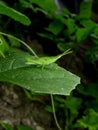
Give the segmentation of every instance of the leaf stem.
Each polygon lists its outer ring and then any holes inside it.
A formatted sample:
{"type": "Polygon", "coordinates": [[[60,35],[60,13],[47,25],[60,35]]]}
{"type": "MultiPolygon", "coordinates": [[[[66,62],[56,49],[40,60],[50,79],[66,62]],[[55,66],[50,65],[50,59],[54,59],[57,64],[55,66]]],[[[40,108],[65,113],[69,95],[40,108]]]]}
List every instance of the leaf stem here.
{"type": "Polygon", "coordinates": [[[28,44],[23,41],[17,38],[16,37],[6,33],[0,32],[0,34],[8,37],[16,40],[17,41],[18,41],[24,45],[25,46],[26,46],[29,51],[36,57],[38,57],[31,47],[28,45],[26,45],[28,44]]]}
{"type": "Polygon", "coordinates": [[[50,94],[51,98],[51,100],[53,112],[55,122],[58,129],[58,130],[62,130],[62,129],[59,124],[57,120],[55,109],[53,96],[54,95],[50,94]]]}

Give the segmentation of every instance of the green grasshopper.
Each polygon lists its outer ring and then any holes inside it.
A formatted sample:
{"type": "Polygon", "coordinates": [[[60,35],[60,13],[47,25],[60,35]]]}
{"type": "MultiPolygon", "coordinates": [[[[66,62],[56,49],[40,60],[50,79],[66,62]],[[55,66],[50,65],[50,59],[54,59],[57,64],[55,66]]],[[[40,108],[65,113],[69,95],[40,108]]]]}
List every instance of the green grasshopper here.
{"type": "Polygon", "coordinates": [[[51,57],[47,56],[43,57],[29,58],[26,59],[26,63],[28,64],[35,65],[39,65],[43,66],[48,65],[55,62],[60,58],[65,55],[70,54],[68,53],[72,53],[73,52],[69,49],[67,50],[63,53],[56,56],[49,56],[51,57]]]}

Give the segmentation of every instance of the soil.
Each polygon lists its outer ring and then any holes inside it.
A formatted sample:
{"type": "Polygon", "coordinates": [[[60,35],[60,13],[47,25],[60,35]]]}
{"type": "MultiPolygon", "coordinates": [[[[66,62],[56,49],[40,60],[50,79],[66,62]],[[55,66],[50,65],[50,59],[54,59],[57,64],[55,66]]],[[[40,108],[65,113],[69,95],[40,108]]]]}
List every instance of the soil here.
{"type": "MultiPolygon", "coordinates": [[[[0,121],[2,121],[11,125],[15,128],[15,126],[22,124],[23,125],[29,126],[34,130],[57,130],[56,126],[53,124],[55,124],[54,119],[52,113],[49,112],[45,110],[46,104],[45,105],[44,96],[43,99],[40,95],[39,97],[41,97],[43,101],[43,103],[42,103],[38,101],[33,101],[29,100],[24,92],[20,87],[16,86],[12,86],[8,84],[7,85],[3,84],[0,84],[0,121]]],[[[2,130],[2,128],[0,125],[0,130],[2,130]]],[[[49,97],[48,99],[45,99],[46,100],[48,101],[49,97]]]]}

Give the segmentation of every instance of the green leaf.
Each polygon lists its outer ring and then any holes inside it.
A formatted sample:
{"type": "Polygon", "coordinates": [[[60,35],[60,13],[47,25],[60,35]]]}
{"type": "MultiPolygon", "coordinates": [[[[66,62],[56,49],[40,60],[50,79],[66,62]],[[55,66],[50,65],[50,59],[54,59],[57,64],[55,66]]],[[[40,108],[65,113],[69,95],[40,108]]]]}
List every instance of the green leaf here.
{"type": "Polygon", "coordinates": [[[25,25],[30,25],[31,22],[27,16],[19,12],[14,9],[9,7],[1,2],[0,3],[0,14],[5,15],[6,15],[11,18],[25,25]]]}
{"type": "MultiPolygon", "coordinates": [[[[93,45],[95,46],[91,46],[87,52],[86,50],[85,57],[85,61],[89,62],[87,63],[91,63],[95,66],[92,66],[97,70],[96,66],[97,68],[96,64],[97,66],[96,61],[98,61],[98,45],[93,45]]],[[[98,41],[97,40],[97,42],[98,42],[98,41]]]]}
{"type": "Polygon", "coordinates": [[[62,51],[64,51],[68,49],[69,48],[73,48],[74,47],[74,43],[72,42],[67,42],[63,41],[65,42],[61,42],[57,44],[57,47],[62,51]]]}
{"type": "Polygon", "coordinates": [[[13,130],[12,126],[8,124],[3,122],[4,121],[0,121],[0,125],[5,129],[3,130],[13,130]]]}
{"type": "Polygon", "coordinates": [[[58,17],[65,26],[66,28],[68,28],[63,31],[67,33],[63,33],[65,34],[66,37],[66,35],[70,36],[72,34],[76,31],[77,27],[75,23],[74,19],[70,18],[58,17]]]}
{"type": "Polygon", "coordinates": [[[77,43],[78,43],[86,39],[89,34],[89,30],[88,30],[85,28],[78,28],[76,32],[76,37],[75,35],[76,38],[75,39],[77,43]]]}
{"type": "Polygon", "coordinates": [[[38,35],[44,38],[46,38],[52,40],[54,39],[53,35],[49,33],[50,34],[44,33],[37,33],[38,35]]]}
{"type": "MultiPolygon", "coordinates": [[[[8,37],[8,39],[11,45],[11,47],[19,47],[21,45],[20,42],[12,38],[8,37]]],[[[13,37],[13,36],[12,35],[12,37],[13,37]]]]}
{"type": "Polygon", "coordinates": [[[72,15],[68,9],[64,7],[61,8],[61,9],[64,14],[64,16],[68,17],[72,15]]]}
{"type": "Polygon", "coordinates": [[[89,30],[89,31],[93,29],[96,29],[96,26],[98,26],[96,23],[89,19],[84,20],[84,19],[80,21],[80,25],[81,23],[82,25],[83,26],[89,30]]]}
{"type": "Polygon", "coordinates": [[[33,10],[34,12],[34,8],[30,2],[23,0],[19,0],[19,5],[21,5],[23,11],[24,10],[27,8],[29,8],[33,10]]]}
{"type": "Polygon", "coordinates": [[[76,42],[80,42],[84,40],[89,36],[90,36],[93,31],[95,30],[96,26],[96,25],[93,21],[86,19],[85,21],[84,19],[80,21],[80,24],[84,27],[80,28],[78,26],[76,33],[76,40],[75,38],[76,42]]]}
{"type": "Polygon", "coordinates": [[[48,30],[48,31],[53,33],[54,35],[58,35],[62,30],[64,28],[64,24],[63,24],[58,20],[54,20],[54,21],[50,23],[48,28],[45,29],[48,30]]]}
{"type": "Polygon", "coordinates": [[[81,19],[90,19],[92,11],[92,4],[93,0],[83,0],[80,6],[80,11],[76,18],[80,20],[81,19]]]}
{"type": "Polygon", "coordinates": [[[98,83],[92,83],[88,85],[89,86],[84,87],[81,85],[77,87],[77,90],[84,95],[93,97],[98,99],[98,92],[97,94],[98,90],[98,83]]]}
{"type": "Polygon", "coordinates": [[[71,90],[75,89],[75,86],[80,83],[80,78],[77,76],[60,67],[55,64],[51,64],[46,66],[42,69],[42,66],[34,65],[29,65],[25,63],[26,58],[32,57],[27,54],[23,52],[19,51],[12,50],[14,51],[11,51],[9,56],[4,59],[1,59],[0,62],[0,81],[4,82],[8,82],[19,85],[20,86],[34,92],[39,93],[55,94],[68,95],[70,94],[71,90]]]}
{"type": "Polygon", "coordinates": [[[66,23],[68,30],[68,34],[70,35],[75,32],[76,28],[76,26],[73,19],[69,18],[68,18],[66,23]]]}
{"type": "Polygon", "coordinates": [[[56,12],[57,8],[57,7],[54,1],[52,0],[41,0],[43,1],[39,0],[29,0],[31,4],[32,3],[33,3],[37,5],[41,8],[48,13],[53,14],[56,12]]]}
{"type": "Polygon", "coordinates": [[[77,127],[88,128],[88,130],[98,130],[98,113],[93,110],[94,109],[89,109],[86,113],[85,117],[84,115],[83,118],[77,121],[77,127]]]}
{"type": "Polygon", "coordinates": [[[81,108],[82,100],[82,99],[78,97],[78,98],[71,95],[69,97],[68,95],[65,102],[66,108],[70,110],[70,115],[71,113],[70,120],[71,122],[77,117],[79,113],[79,109],[81,108]]]}
{"type": "Polygon", "coordinates": [[[33,130],[33,129],[27,126],[22,125],[18,125],[17,128],[17,130],[33,130]]]}
{"type": "Polygon", "coordinates": [[[75,97],[71,95],[67,97],[65,103],[66,103],[66,107],[70,109],[71,113],[76,114],[78,113],[78,109],[81,108],[82,99],[80,98],[75,97]]]}
{"type": "Polygon", "coordinates": [[[5,59],[5,53],[8,52],[9,48],[9,46],[7,42],[1,34],[0,36],[0,56],[4,57],[5,59]]]}

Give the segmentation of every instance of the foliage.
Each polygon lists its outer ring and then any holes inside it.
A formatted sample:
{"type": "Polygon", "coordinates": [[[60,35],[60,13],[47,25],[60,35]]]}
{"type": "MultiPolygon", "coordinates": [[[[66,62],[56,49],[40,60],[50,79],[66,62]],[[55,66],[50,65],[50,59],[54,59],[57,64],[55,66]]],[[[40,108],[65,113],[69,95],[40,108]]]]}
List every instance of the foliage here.
{"type": "MultiPolygon", "coordinates": [[[[79,14],[76,14],[74,15],[71,13],[66,9],[62,9],[62,13],[60,14],[53,13],[55,14],[53,15],[52,16],[53,20],[52,21],[45,29],[45,34],[41,33],[37,33],[42,37],[47,38],[56,43],[58,47],[61,51],[63,51],[67,48],[71,48],[75,49],[78,48],[81,42],[90,37],[92,39],[96,39],[93,37],[93,33],[95,35],[97,35],[97,33],[95,34],[95,30],[97,30],[98,28],[96,23],[91,20],[91,14],[92,4],[92,0],[84,1],[86,0],[82,1],[81,6],[80,4],[80,9],[79,14]]],[[[40,8],[44,9],[43,7],[40,8]]],[[[39,4],[38,5],[39,7],[39,4]]],[[[46,8],[45,9],[46,11],[46,8]]]]}
{"type": "Polygon", "coordinates": [[[6,130],[13,130],[12,126],[8,124],[1,121],[0,120],[0,125],[6,130]]]}
{"type": "Polygon", "coordinates": [[[98,117],[98,113],[93,110],[94,109],[88,109],[90,110],[86,111],[85,116],[83,116],[83,118],[77,121],[76,127],[77,125],[77,127],[80,126],[78,127],[88,128],[88,130],[97,130],[98,128],[98,122],[97,124],[98,117]]]}
{"type": "MultiPolygon", "coordinates": [[[[11,6],[6,2],[2,0],[0,3],[0,11],[1,17],[0,15],[1,22],[5,27],[6,23],[7,22],[3,23],[3,17],[7,16],[9,19],[13,19],[17,26],[21,23],[22,30],[18,32],[14,32],[16,36],[21,36],[22,40],[24,35],[27,30],[23,25],[27,25],[31,28],[34,20],[40,22],[42,18],[39,17],[38,13],[44,16],[44,20],[48,20],[48,24],[44,23],[43,29],[36,32],[37,38],[48,41],[55,44],[62,53],[59,55],[51,57],[46,56],[38,57],[32,49],[24,42],[16,38],[12,35],[1,35],[4,33],[0,33],[0,81],[13,83],[18,85],[32,92],[41,93],[51,94],[68,95],[66,96],[56,96],[54,97],[56,113],[59,121],[61,116],[62,116],[61,120],[64,120],[64,129],[67,130],[80,128],[86,128],[90,130],[97,130],[98,128],[97,122],[98,118],[98,97],[97,93],[98,85],[98,81],[85,84],[80,83],[80,78],[77,76],[57,65],[55,62],[65,54],[66,50],[70,49],[73,50],[73,56],[76,56],[77,52],[78,52],[80,47],[84,41],[88,40],[91,44],[88,49],[84,53],[84,57],[82,57],[82,61],[88,63],[92,65],[96,71],[96,80],[98,77],[98,71],[97,67],[98,57],[98,24],[94,22],[91,18],[92,12],[92,8],[93,0],[84,0],[81,2],[79,12],[76,14],[72,13],[66,8],[62,8],[60,13],[58,13],[58,8],[55,3],[51,0],[42,0],[44,1],[36,0],[20,0],[11,6]],[[16,50],[16,46],[12,46],[9,44],[17,45],[17,42],[22,44],[29,49],[30,53],[23,51],[25,50],[20,50],[20,45],[16,50]],[[70,93],[74,88],[75,92],[70,93]],[[75,88],[78,83],[79,84],[76,89],[75,88]],[[29,8],[30,10],[29,15],[28,12],[29,8]],[[28,16],[31,14],[32,18],[28,16]],[[30,55],[31,52],[34,56],[30,55]],[[35,14],[37,17],[35,20],[35,14]]],[[[0,124],[7,130],[13,129],[11,126],[3,123],[0,124]]],[[[30,128],[23,126],[17,126],[17,130],[27,129],[29,130],[30,128]]],[[[50,111],[52,111],[51,107],[49,106],[46,108],[50,111]]],[[[94,0],[94,4],[98,2],[94,0]]],[[[9,32],[6,29],[5,32],[9,32]]],[[[9,24],[6,25],[9,26],[9,24]]]]}
{"type": "Polygon", "coordinates": [[[42,0],[44,1],[36,0],[37,1],[33,0],[29,0],[31,4],[32,3],[35,4],[42,8],[44,13],[45,10],[47,14],[48,12],[49,16],[50,14],[54,14],[57,8],[55,4],[52,0],[42,0]]]}
{"type": "Polygon", "coordinates": [[[56,109],[57,113],[59,110],[65,111],[63,112],[63,116],[65,116],[65,130],[67,130],[68,128],[68,130],[72,129],[74,125],[73,126],[73,121],[77,118],[79,114],[79,110],[81,109],[82,101],[82,99],[74,96],[73,95],[72,93],[71,95],[66,97],[66,98],[59,97],[55,97],[56,109]]]}
{"type": "Polygon", "coordinates": [[[5,58],[5,54],[4,53],[8,52],[9,48],[9,45],[8,45],[6,40],[4,39],[2,35],[0,35],[0,57],[1,55],[4,59],[5,58]]]}
{"type": "MultiPolygon", "coordinates": [[[[37,62],[35,65],[31,65],[31,66],[26,64],[26,59],[30,58],[29,57],[33,58],[30,56],[28,54],[27,58],[25,57],[25,53],[19,52],[14,49],[12,49],[14,51],[9,51],[11,50],[11,48],[8,52],[10,56],[6,56],[6,57],[4,60],[3,57],[0,61],[0,68],[1,72],[0,81],[5,81],[13,83],[31,90],[32,91],[41,93],[60,94],[69,94],[71,90],[75,87],[75,85],[79,83],[79,78],[76,76],[70,73],[54,64],[51,64],[51,63],[55,62],[58,58],[56,57],[53,58],[55,59],[51,62],[49,62],[50,64],[49,66],[44,66],[44,68],[42,71],[42,67],[37,65],[37,62]],[[69,82],[72,84],[67,83],[67,81],[65,81],[69,79],[71,79],[69,82]],[[64,85],[67,88],[65,92],[64,90],[64,85]],[[27,79],[27,78],[29,74],[29,79],[27,79]],[[63,80],[60,82],[61,78],[63,80]],[[21,75],[19,76],[16,75],[21,75]],[[32,86],[33,83],[33,88],[32,86]],[[22,58],[21,56],[22,54],[22,58]],[[5,76],[6,74],[6,78],[5,76]],[[51,90],[50,88],[51,86],[51,90]],[[66,72],[63,72],[64,71],[66,72]],[[27,82],[24,82],[25,81],[27,82]]],[[[1,13],[5,14],[4,10],[8,9],[6,15],[7,15],[16,20],[24,24],[23,22],[29,24],[29,22],[24,21],[27,20],[26,17],[15,11],[11,8],[7,7],[2,1],[1,4],[2,8],[1,13]]],[[[23,42],[22,42],[13,36],[7,35],[10,39],[10,37],[21,42],[23,44],[32,52],[33,52],[28,45],[23,42]]],[[[2,44],[5,49],[5,42],[3,38],[2,40],[2,44]]],[[[4,56],[4,54],[5,50],[1,48],[1,51],[4,56]]],[[[46,1],[46,4],[51,4],[52,6],[52,1],[48,3],[46,1]]],[[[47,62],[51,60],[51,58],[49,58],[48,57],[47,62]]],[[[43,58],[41,58],[40,63],[42,62],[43,58]]],[[[62,56],[64,55],[62,53],[59,58],[62,56]]],[[[42,4],[41,3],[40,4],[43,8],[42,4]]],[[[36,58],[34,57],[35,58],[34,61],[36,61],[36,58]]],[[[31,1],[29,2],[34,2],[32,1],[31,1]]],[[[2,33],[0,34],[5,34],[3,33],[2,33]]]]}
{"type": "Polygon", "coordinates": [[[21,13],[17,11],[12,8],[8,7],[5,3],[1,1],[0,4],[0,14],[3,15],[8,15],[6,16],[10,17],[15,20],[20,22],[21,23],[25,25],[30,25],[31,22],[30,21],[28,17],[21,13]]]}
{"type": "Polygon", "coordinates": [[[98,114],[98,98],[97,93],[98,83],[91,83],[93,84],[89,84],[86,88],[84,86],[80,85],[77,87],[78,92],[83,95],[84,95],[84,99],[82,100],[86,100],[84,102],[85,109],[84,110],[84,115],[80,118],[82,119],[78,119],[76,124],[75,127],[89,128],[87,129],[92,130],[97,130],[98,128],[97,122],[98,114]]]}
{"type": "MultiPolygon", "coordinates": [[[[6,130],[14,130],[14,128],[10,125],[7,123],[3,123],[5,122],[0,121],[1,126],[6,130]]],[[[27,126],[22,125],[18,125],[16,130],[33,130],[33,129],[27,126]]]]}
{"type": "Polygon", "coordinates": [[[51,64],[46,66],[45,65],[43,69],[42,66],[34,65],[30,65],[26,64],[26,59],[30,57],[31,59],[32,57],[26,53],[22,52],[23,51],[14,50],[10,50],[10,55],[3,59],[3,57],[0,61],[0,69],[1,67],[0,76],[0,81],[5,81],[13,83],[28,89],[34,92],[42,93],[55,94],[61,94],[68,95],[72,89],[76,88],[75,87],[79,82],[79,78],[76,76],[67,71],[62,68],[57,66],[56,64],[51,64]],[[29,78],[28,76],[29,74],[29,78]]]}

